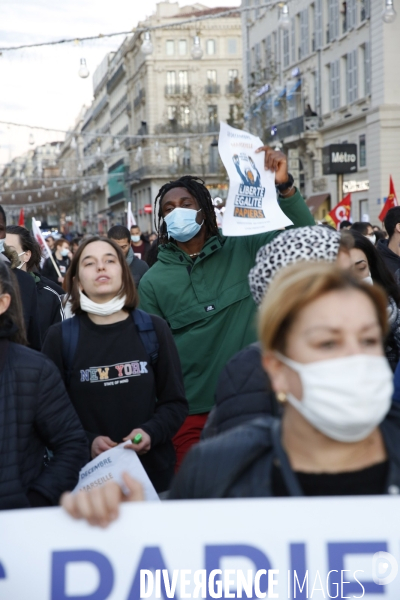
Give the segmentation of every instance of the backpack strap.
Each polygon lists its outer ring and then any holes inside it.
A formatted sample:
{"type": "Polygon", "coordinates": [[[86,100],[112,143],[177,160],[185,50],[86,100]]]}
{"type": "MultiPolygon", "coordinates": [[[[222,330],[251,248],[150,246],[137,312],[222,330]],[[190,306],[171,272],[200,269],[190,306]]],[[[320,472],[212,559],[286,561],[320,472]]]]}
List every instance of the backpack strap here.
{"type": "Polygon", "coordinates": [[[68,389],[71,378],[73,364],[79,338],[80,327],[79,316],[74,316],[71,318],[66,319],[61,323],[62,337],[62,352],[65,377],[65,384],[68,389]]]}
{"type": "Polygon", "coordinates": [[[147,313],[139,309],[134,309],[131,314],[134,322],[138,330],[141,340],[150,359],[150,364],[154,366],[157,362],[159,353],[159,344],[157,336],[151,316],[147,313]]]}

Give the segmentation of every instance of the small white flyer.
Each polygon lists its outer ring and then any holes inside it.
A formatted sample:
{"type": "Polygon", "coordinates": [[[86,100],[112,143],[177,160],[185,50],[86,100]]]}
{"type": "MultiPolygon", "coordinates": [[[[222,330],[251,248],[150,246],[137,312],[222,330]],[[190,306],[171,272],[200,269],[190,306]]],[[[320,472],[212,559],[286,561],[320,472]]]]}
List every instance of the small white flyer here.
{"type": "Polygon", "coordinates": [[[129,449],[125,449],[124,446],[128,442],[125,442],[113,448],[102,453],[82,468],[79,475],[79,481],[72,493],[75,493],[81,490],[88,491],[93,488],[100,487],[109,481],[114,480],[124,491],[125,486],[122,479],[122,473],[126,472],[132,477],[142,484],[146,501],[158,501],[159,498],[135,451],[129,449]]]}
{"type": "Polygon", "coordinates": [[[256,153],[255,150],[264,145],[259,138],[247,132],[230,127],[221,121],[218,147],[220,156],[229,176],[229,190],[223,220],[223,235],[228,236],[241,236],[252,235],[284,228],[293,224],[280,208],[277,200],[275,184],[275,174],[271,171],[266,171],[264,167],[264,152],[256,153]]]}

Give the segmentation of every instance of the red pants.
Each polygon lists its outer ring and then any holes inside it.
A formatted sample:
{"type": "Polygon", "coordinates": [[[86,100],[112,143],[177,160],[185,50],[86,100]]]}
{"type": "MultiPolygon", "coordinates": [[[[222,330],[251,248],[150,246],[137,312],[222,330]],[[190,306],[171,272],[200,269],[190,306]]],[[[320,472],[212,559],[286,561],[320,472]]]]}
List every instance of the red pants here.
{"type": "Polygon", "coordinates": [[[177,460],[175,472],[177,472],[186,454],[193,445],[199,442],[201,433],[207,420],[209,413],[200,413],[202,414],[189,415],[185,420],[181,427],[173,438],[173,442],[175,449],[177,460]]]}

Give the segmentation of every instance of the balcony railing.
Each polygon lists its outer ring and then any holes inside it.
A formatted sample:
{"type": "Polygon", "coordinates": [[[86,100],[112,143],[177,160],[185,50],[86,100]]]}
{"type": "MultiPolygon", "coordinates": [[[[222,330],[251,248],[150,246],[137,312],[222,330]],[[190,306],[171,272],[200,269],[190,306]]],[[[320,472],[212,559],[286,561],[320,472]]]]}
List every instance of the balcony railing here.
{"type": "Polygon", "coordinates": [[[229,94],[236,94],[241,93],[242,89],[242,88],[239,82],[235,81],[231,81],[227,84],[226,89],[226,93],[229,94]]]}
{"type": "Polygon", "coordinates": [[[220,85],[216,84],[207,84],[205,87],[205,93],[209,95],[215,95],[220,93],[220,85]]]}
{"type": "Polygon", "coordinates": [[[165,96],[186,95],[190,94],[191,92],[191,86],[186,84],[167,84],[165,87],[165,96]]]}
{"type": "Polygon", "coordinates": [[[218,164],[210,164],[208,158],[205,158],[203,165],[199,164],[187,165],[180,163],[175,163],[156,165],[145,165],[134,171],[130,172],[127,178],[127,182],[138,181],[151,177],[160,177],[174,175],[193,174],[198,173],[206,175],[218,174],[218,164]]]}
{"type": "Polygon", "coordinates": [[[266,136],[268,140],[278,139],[281,140],[306,132],[317,131],[319,124],[319,120],[318,116],[308,117],[301,116],[275,125],[276,129],[276,132],[273,136],[269,130],[266,136]]]}

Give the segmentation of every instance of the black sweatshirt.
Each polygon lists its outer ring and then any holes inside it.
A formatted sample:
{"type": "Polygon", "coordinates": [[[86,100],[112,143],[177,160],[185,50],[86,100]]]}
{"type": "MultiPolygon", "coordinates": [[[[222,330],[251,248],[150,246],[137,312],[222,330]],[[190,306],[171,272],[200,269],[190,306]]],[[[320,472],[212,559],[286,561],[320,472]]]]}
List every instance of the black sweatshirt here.
{"type": "MultiPolygon", "coordinates": [[[[91,443],[96,436],[108,436],[118,444],[135,428],[141,428],[151,436],[151,450],[139,458],[158,492],[168,489],[175,462],[175,453],[171,440],[182,424],[188,413],[188,406],[184,390],[180,361],[172,335],[166,322],[157,316],[152,317],[159,344],[159,356],[156,364],[152,367],[131,315],[124,321],[109,325],[97,325],[91,321],[85,313],[80,318],[79,342],[73,364],[68,393],[91,443]]],[[[61,323],[49,328],[42,351],[52,359],[66,381],[62,356],[62,340],[61,323]]]]}
{"type": "MultiPolygon", "coordinates": [[[[50,258],[47,258],[45,261],[41,272],[43,276],[50,279],[56,283],[60,283],[58,280],[59,276],[50,258]]],[[[59,270],[62,277],[65,277],[67,271],[71,263],[70,259],[68,257],[62,258],[60,261],[53,252],[53,258],[59,270]]]]}

